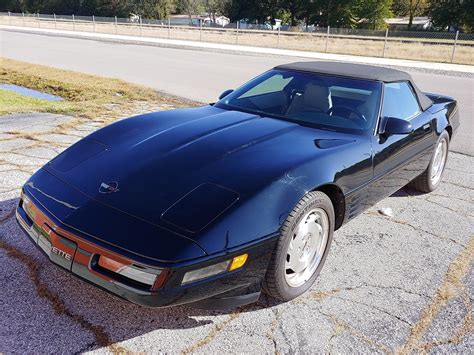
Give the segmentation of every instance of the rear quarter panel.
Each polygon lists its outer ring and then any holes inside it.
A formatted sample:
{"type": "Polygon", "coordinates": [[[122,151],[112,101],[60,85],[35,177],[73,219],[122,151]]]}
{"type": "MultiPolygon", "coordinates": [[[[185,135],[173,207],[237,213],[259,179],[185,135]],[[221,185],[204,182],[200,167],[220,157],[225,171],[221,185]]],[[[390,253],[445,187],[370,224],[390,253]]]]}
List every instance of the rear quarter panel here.
{"type": "Polygon", "coordinates": [[[432,114],[436,124],[435,129],[438,136],[446,129],[453,137],[460,125],[459,107],[456,100],[451,97],[435,94],[427,94],[428,97],[433,101],[433,105],[427,110],[432,114]]]}

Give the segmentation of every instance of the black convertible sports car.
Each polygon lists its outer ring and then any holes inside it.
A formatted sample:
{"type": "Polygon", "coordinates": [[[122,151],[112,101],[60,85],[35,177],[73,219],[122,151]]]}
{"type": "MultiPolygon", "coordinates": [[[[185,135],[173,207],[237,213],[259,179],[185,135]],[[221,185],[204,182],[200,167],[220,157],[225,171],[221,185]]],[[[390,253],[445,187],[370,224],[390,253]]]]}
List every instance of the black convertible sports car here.
{"type": "Polygon", "coordinates": [[[420,191],[431,192],[440,184],[451,138],[459,124],[457,103],[453,98],[421,92],[407,73],[385,68],[341,63],[303,62],[275,67],[233,91],[224,92],[217,103],[197,108],[173,110],[142,115],[117,122],[97,131],[70,147],[34,174],[25,184],[17,211],[18,222],[30,238],[51,260],[74,274],[132,302],[149,306],[166,306],[186,303],[205,308],[230,308],[257,301],[262,290],[272,297],[285,301],[299,296],[314,283],[327,257],[334,231],[366,209],[409,183],[420,191]]]}

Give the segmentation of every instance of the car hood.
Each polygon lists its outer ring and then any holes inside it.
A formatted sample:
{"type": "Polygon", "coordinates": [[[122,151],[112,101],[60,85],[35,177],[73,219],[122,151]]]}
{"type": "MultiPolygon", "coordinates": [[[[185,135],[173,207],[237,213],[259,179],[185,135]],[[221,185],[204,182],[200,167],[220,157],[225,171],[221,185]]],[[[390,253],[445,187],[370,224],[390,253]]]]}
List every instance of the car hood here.
{"type": "Polygon", "coordinates": [[[345,136],[337,133],[306,128],[293,123],[236,111],[229,111],[209,106],[199,108],[175,110],[143,115],[120,121],[97,131],[74,145],[45,166],[48,171],[94,200],[154,224],[163,226],[180,233],[191,234],[199,232],[220,215],[258,191],[264,186],[295,165],[314,157],[322,148],[317,148],[316,142],[327,140],[332,142],[345,136]]]}
{"type": "Polygon", "coordinates": [[[93,200],[73,187],[61,181],[44,169],[39,169],[28,181],[23,187],[23,192],[34,204],[51,218],[54,223],[60,223],[61,228],[85,240],[89,240],[98,245],[141,263],[166,267],[163,263],[175,263],[195,259],[206,255],[205,251],[193,240],[184,236],[152,224],[120,211],[93,200]]]}

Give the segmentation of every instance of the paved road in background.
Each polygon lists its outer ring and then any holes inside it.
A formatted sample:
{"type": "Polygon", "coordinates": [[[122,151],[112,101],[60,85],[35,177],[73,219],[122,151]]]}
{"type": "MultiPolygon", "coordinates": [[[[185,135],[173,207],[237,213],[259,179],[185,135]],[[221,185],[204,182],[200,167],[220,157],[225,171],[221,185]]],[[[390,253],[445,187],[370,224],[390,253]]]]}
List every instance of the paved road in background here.
{"type": "MultiPolygon", "coordinates": [[[[4,57],[76,71],[117,78],[151,87],[164,92],[202,102],[213,102],[223,90],[236,87],[256,75],[276,65],[291,61],[301,61],[301,58],[288,58],[241,55],[136,45],[103,42],[6,31],[0,31],[0,55],[4,57]]],[[[474,156],[473,132],[474,128],[474,78],[451,76],[423,72],[411,72],[422,91],[451,95],[459,101],[462,122],[462,126],[451,148],[455,151],[474,156]]]]}

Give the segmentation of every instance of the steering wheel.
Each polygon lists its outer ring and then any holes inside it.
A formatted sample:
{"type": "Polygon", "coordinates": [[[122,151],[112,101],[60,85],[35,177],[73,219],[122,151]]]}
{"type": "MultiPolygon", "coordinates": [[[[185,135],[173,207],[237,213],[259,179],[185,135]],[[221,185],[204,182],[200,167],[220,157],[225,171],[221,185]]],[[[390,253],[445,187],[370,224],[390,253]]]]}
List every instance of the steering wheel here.
{"type": "Polygon", "coordinates": [[[343,115],[343,117],[349,118],[350,114],[353,113],[360,119],[368,123],[368,121],[364,115],[358,110],[354,108],[347,106],[333,106],[326,112],[329,114],[333,114],[338,111],[347,113],[347,115],[343,115]]]}

